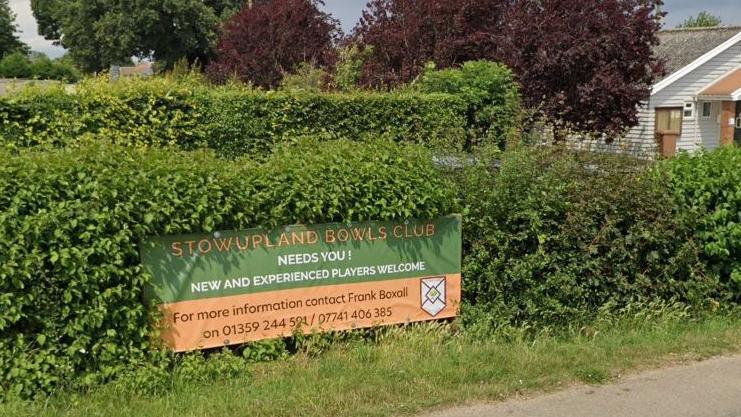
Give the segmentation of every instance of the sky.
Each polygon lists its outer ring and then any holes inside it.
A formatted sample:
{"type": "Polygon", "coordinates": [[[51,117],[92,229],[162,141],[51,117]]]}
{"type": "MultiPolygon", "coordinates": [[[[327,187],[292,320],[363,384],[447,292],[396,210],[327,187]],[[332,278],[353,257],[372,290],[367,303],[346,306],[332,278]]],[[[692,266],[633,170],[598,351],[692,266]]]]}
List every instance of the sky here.
{"type": "MultiPolygon", "coordinates": [[[[665,9],[668,13],[666,20],[666,28],[674,27],[690,16],[694,16],[701,11],[705,10],[716,16],[721,17],[722,22],[727,25],[741,25],[741,0],[665,0],[665,9]]],[[[52,57],[58,57],[64,53],[63,49],[53,45],[37,34],[36,23],[30,8],[30,0],[9,0],[9,4],[17,15],[17,23],[21,32],[19,37],[34,50],[43,52],[52,57]]],[[[346,33],[350,32],[359,18],[367,0],[325,0],[325,10],[341,21],[343,29],[346,33]]]]}

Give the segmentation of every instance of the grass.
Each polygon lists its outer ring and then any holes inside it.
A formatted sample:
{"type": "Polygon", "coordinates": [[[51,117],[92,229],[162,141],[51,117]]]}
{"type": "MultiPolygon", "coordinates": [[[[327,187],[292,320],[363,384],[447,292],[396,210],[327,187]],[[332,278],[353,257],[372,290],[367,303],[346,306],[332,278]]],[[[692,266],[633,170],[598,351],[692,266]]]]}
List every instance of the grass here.
{"type": "Polygon", "coordinates": [[[701,319],[634,314],[628,318],[605,321],[591,327],[529,337],[517,331],[482,338],[455,334],[450,326],[431,325],[385,331],[376,343],[349,342],[337,345],[318,355],[298,354],[286,360],[252,365],[249,373],[231,377],[215,377],[199,383],[173,381],[172,387],[160,395],[139,395],[127,385],[111,384],[84,394],[67,393],[36,402],[13,401],[0,405],[0,416],[178,416],[373,416],[412,415],[429,409],[474,402],[503,400],[519,394],[530,394],[557,389],[576,383],[604,383],[621,374],[705,358],[720,354],[741,351],[741,314],[714,315],[701,319]]]}

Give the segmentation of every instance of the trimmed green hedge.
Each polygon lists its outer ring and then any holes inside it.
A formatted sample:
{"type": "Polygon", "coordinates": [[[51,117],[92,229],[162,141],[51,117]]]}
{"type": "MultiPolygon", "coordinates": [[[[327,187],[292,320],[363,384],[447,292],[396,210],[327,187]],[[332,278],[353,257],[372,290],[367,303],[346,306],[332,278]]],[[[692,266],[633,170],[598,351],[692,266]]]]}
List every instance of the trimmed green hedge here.
{"type": "Polygon", "coordinates": [[[360,140],[382,136],[398,142],[410,142],[458,149],[465,145],[466,105],[459,97],[443,94],[396,93],[387,94],[375,93],[322,94],[256,91],[237,86],[213,88],[194,81],[153,78],[148,80],[122,80],[112,84],[104,79],[87,80],[77,85],[74,94],[60,89],[49,91],[30,91],[14,96],[0,99],[0,144],[23,147],[41,145],[65,146],[88,134],[106,138],[116,143],[129,145],[174,144],[184,149],[213,148],[220,156],[233,157],[245,155],[263,156],[277,143],[307,135],[360,140]]]}
{"type": "Polygon", "coordinates": [[[149,316],[151,309],[143,303],[142,290],[148,279],[140,264],[138,244],[145,236],[205,232],[299,223],[319,223],[375,219],[430,218],[454,212],[451,185],[438,174],[427,151],[419,146],[379,142],[369,145],[346,141],[301,141],[296,145],[279,147],[263,164],[248,160],[226,161],[203,152],[184,153],[160,148],[142,149],[94,143],[50,151],[28,149],[0,151],[0,399],[5,395],[33,396],[66,385],[94,385],[144,361],[156,345],[156,335],[149,316]]]}

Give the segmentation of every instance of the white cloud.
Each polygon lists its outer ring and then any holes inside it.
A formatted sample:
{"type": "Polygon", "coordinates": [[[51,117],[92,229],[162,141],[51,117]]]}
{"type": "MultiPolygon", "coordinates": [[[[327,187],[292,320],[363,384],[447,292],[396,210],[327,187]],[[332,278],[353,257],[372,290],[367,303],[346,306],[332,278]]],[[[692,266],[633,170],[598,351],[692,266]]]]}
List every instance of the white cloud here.
{"type": "Polygon", "coordinates": [[[10,8],[17,14],[16,21],[19,28],[19,36],[21,40],[30,46],[32,50],[43,52],[52,57],[56,57],[60,56],[64,53],[64,49],[54,45],[49,41],[38,35],[36,22],[31,10],[30,0],[9,0],[10,8]]]}

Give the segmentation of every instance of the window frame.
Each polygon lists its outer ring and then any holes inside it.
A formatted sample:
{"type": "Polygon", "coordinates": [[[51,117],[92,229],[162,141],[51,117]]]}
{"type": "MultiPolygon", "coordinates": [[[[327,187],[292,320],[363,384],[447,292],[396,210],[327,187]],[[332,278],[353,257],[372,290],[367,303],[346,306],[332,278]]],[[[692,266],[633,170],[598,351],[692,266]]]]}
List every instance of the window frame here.
{"type": "Polygon", "coordinates": [[[655,110],[655,132],[662,134],[672,134],[681,135],[684,119],[684,107],[656,107],[655,110]],[[663,112],[667,112],[670,128],[671,126],[672,112],[677,112],[674,114],[678,114],[678,130],[665,130],[660,128],[659,123],[659,113],[663,112]]]}
{"type": "Polygon", "coordinates": [[[708,120],[712,118],[713,106],[713,102],[709,101],[704,101],[706,102],[702,102],[701,117],[704,120],[708,120]],[[706,106],[707,106],[708,111],[707,115],[705,114],[706,106]]]}

